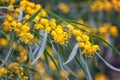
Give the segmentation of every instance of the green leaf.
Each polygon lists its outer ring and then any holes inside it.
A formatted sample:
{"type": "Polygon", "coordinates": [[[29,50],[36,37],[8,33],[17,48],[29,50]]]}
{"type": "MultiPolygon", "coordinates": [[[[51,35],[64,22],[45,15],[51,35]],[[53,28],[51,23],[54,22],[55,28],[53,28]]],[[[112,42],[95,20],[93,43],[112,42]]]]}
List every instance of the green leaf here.
{"type": "Polygon", "coordinates": [[[96,35],[92,34],[87,34],[90,36],[95,38],[104,42],[114,51],[118,54],[120,55],[120,52],[113,46],[106,41],[100,37],[96,35]]]}
{"type": "Polygon", "coordinates": [[[82,67],[86,75],[87,80],[92,80],[92,78],[87,64],[83,57],[82,53],[81,55],[81,50],[79,48],[80,54],[80,64],[82,64],[82,67]]]}
{"type": "Polygon", "coordinates": [[[14,33],[12,32],[11,36],[12,34],[12,39],[10,45],[10,47],[5,58],[3,62],[0,66],[0,68],[4,66],[8,60],[12,53],[12,48],[14,41],[14,33]]]}
{"type": "Polygon", "coordinates": [[[59,22],[66,22],[72,24],[72,23],[78,25],[80,25],[91,28],[93,27],[87,25],[73,20],[67,19],[60,19],[59,22]]]}
{"type": "Polygon", "coordinates": [[[29,57],[29,63],[33,57],[32,53],[33,55],[32,47],[29,45],[28,44],[29,50],[29,55],[28,53],[29,57]]]}
{"type": "Polygon", "coordinates": [[[76,43],[71,53],[70,54],[69,58],[67,60],[64,64],[66,64],[72,61],[77,53],[78,47],[78,43],[76,43]]]}
{"type": "Polygon", "coordinates": [[[60,45],[59,45],[61,49],[61,51],[63,55],[63,56],[65,60],[67,56],[66,55],[64,46],[60,45]]]}
{"type": "Polygon", "coordinates": [[[57,70],[60,71],[59,68],[57,64],[53,58],[48,52],[45,48],[45,51],[54,64],[57,70]]]}
{"type": "Polygon", "coordinates": [[[120,72],[120,69],[115,67],[110,64],[104,59],[99,55],[100,54],[96,52],[96,54],[107,66],[111,69],[115,71],[120,72]]]}
{"type": "Polygon", "coordinates": [[[26,70],[28,74],[28,78],[29,80],[33,80],[32,72],[27,68],[26,69],[28,70],[26,70]]]}
{"type": "MultiPolygon", "coordinates": [[[[49,60],[47,55],[45,51],[44,50],[44,54],[43,52],[45,59],[45,63],[46,61],[47,66],[49,66],[49,60]]],[[[46,49],[45,48],[45,50],[46,50],[46,49]]]]}
{"type": "Polygon", "coordinates": [[[22,7],[20,7],[18,19],[18,23],[19,22],[23,19],[23,11],[22,7]]]}
{"type": "Polygon", "coordinates": [[[48,10],[46,8],[45,10],[48,14],[49,15],[56,19],[61,19],[61,17],[48,10]]]}
{"type": "MultiPolygon", "coordinates": [[[[63,66],[62,61],[59,54],[59,51],[57,51],[52,42],[51,43],[52,47],[54,52],[58,59],[58,61],[60,65],[61,71],[63,71],[63,72],[65,76],[66,80],[70,80],[69,79],[66,75],[64,71],[64,66],[63,68],[64,64],[63,66]]],[[[49,40],[51,41],[51,39],[49,40]]]]}
{"type": "MultiPolygon", "coordinates": [[[[91,76],[87,65],[83,58],[82,54],[80,54],[80,61],[75,55],[75,59],[78,64],[82,69],[86,75],[87,76],[87,80],[92,80],[92,77],[91,76]]],[[[68,46],[70,49],[71,51],[72,49],[72,48],[69,43],[68,46]]],[[[79,48],[78,50],[80,51],[79,48]]]]}
{"type": "Polygon", "coordinates": [[[67,65],[64,65],[64,68],[70,72],[73,76],[78,77],[67,65]]]}
{"type": "Polygon", "coordinates": [[[32,56],[34,57],[37,53],[41,46],[40,43],[41,45],[41,40],[38,41],[40,42],[36,42],[37,44],[37,45],[34,50],[32,56]]]}
{"type": "Polygon", "coordinates": [[[31,63],[33,64],[39,59],[44,50],[46,46],[47,38],[47,32],[44,33],[44,38],[43,38],[40,50],[39,50],[37,55],[33,62],[31,63]]]}
{"type": "Polygon", "coordinates": [[[32,15],[29,19],[22,23],[24,24],[28,22],[30,22],[38,15],[41,10],[40,8],[37,12],[32,15]]]}
{"type": "Polygon", "coordinates": [[[57,19],[58,22],[63,22],[72,23],[78,25],[82,25],[83,26],[92,28],[92,27],[85,24],[80,23],[76,21],[68,19],[64,19],[52,12],[46,9],[44,10],[51,16],[56,19],[57,19]]]}
{"type": "Polygon", "coordinates": [[[0,9],[7,9],[13,11],[15,10],[12,8],[10,8],[6,6],[0,6],[0,9]]]}

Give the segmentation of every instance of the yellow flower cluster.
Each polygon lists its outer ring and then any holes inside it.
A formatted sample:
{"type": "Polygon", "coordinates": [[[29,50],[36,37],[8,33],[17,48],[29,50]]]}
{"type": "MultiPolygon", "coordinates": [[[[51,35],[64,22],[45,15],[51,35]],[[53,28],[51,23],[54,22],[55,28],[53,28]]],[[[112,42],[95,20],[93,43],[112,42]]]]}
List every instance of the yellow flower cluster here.
{"type": "Polygon", "coordinates": [[[27,57],[28,53],[28,49],[27,51],[26,47],[22,46],[23,45],[18,45],[18,49],[15,49],[20,52],[20,54],[17,58],[17,61],[20,62],[26,62],[28,59],[28,55],[27,57]]]}
{"type": "MultiPolygon", "coordinates": [[[[105,41],[109,41],[108,36],[111,37],[109,36],[113,37],[117,37],[118,35],[118,31],[117,26],[115,26],[110,23],[106,22],[107,23],[102,24],[99,26],[97,27],[99,28],[95,28],[85,27],[81,25],[78,25],[78,28],[81,30],[85,31],[85,32],[97,35],[101,36],[101,39],[102,37],[105,41]]],[[[82,20],[77,21],[80,23],[89,25],[90,24],[85,22],[82,20]]],[[[105,45],[105,44],[104,43],[104,45],[105,45]]]]}
{"type": "Polygon", "coordinates": [[[20,1],[20,7],[21,5],[23,10],[27,15],[28,16],[32,15],[41,8],[41,5],[37,4],[34,3],[27,0],[24,0],[20,1]]]}
{"type": "Polygon", "coordinates": [[[3,29],[4,31],[8,31],[11,30],[9,31],[14,30],[19,37],[19,39],[23,42],[27,44],[28,42],[34,38],[34,36],[29,32],[30,28],[28,25],[22,25],[22,23],[15,21],[12,17],[8,15],[6,20],[5,20],[3,29]],[[11,19],[11,20],[10,21],[10,19],[11,19]]]}
{"type": "Polygon", "coordinates": [[[120,0],[112,0],[113,6],[113,7],[116,11],[120,12],[120,0]]]}
{"type": "Polygon", "coordinates": [[[103,11],[103,10],[107,11],[111,11],[112,7],[112,3],[108,0],[97,0],[93,1],[93,3],[91,5],[91,11],[95,12],[96,11],[103,11]]]}
{"type": "Polygon", "coordinates": [[[92,12],[99,11],[108,11],[108,12],[112,10],[113,9],[119,12],[120,10],[120,4],[119,6],[120,2],[119,0],[110,0],[112,1],[108,0],[96,0],[94,1],[93,1],[90,7],[90,8],[92,12]]]}
{"type": "Polygon", "coordinates": [[[107,41],[107,36],[108,34],[114,37],[117,37],[118,35],[118,31],[117,27],[112,25],[109,23],[105,23],[101,25],[100,25],[98,29],[99,34],[107,41]]]}
{"type": "MultiPolygon", "coordinates": [[[[51,34],[55,42],[62,44],[64,44],[68,42],[68,39],[70,39],[72,35],[72,34],[76,36],[76,40],[81,44],[84,44],[84,47],[83,45],[79,47],[82,48],[82,54],[88,53],[86,54],[93,55],[90,53],[95,53],[98,49],[99,51],[99,46],[97,45],[93,45],[90,41],[88,36],[84,34],[81,30],[75,29],[74,30],[74,26],[70,24],[65,23],[57,25],[56,22],[56,20],[54,19],[49,20],[44,18],[41,18],[40,22],[36,24],[35,24],[34,28],[37,30],[42,29],[43,31],[43,29],[49,33],[50,34],[51,34]]],[[[84,27],[81,26],[77,26],[81,29],[84,27]]],[[[88,31],[91,29],[89,28],[88,28],[89,30],[88,31]]]]}
{"type": "Polygon", "coordinates": [[[49,20],[44,18],[40,18],[42,19],[36,24],[35,24],[34,28],[37,30],[40,30],[40,28],[43,32],[43,28],[46,32],[47,30],[47,33],[51,34],[55,42],[62,44],[67,43],[68,39],[70,38],[67,32],[65,31],[64,30],[64,25],[60,24],[58,25],[56,24],[56,20],[55,19],[51,19],[49,20]]]}
{"type": "MultiPolygon", "coordinates": [[[[25,21],[23,20],[26,20],[30,18],[30,16],[31,16],[40,9],[41,9],[41,6],[38,4],[36,4],[32,2],[26,0],[22,0],[21,2],[20,0],[20,6],[22,7],[23,11],[24,14],[25,12],[25,16],[23,17],[22,22],[19,22],[17,21],[19,17],[18,17],[20,9],[21,8],[14,7],[13,4],[12,2],[9,6],[9,7],[15,10],[11,11],[9,9],[8,15],[6,15],[6,18],[3,24],[4,26],[3,25],[3,30],[6,32],[13,30],[14,30],[19,38],[19,40],[25,43],[26,44],[28,44],[32,39],[33,41],[34,36],[35,35],[31,34],[30,30],[31,28],[30,24],[25,24],[21,23],[25,21]],[[13,7],[11,7],[12,5],[13,7]]],[[[36,16],[35,21],[38,21],[40,17],[44,17],[47,16],[45,11],[44,10],[40,10],[42,11],[37,15],[39,16],[36,16]]]]}
{"type": "Polygon", "coordinates": [[[15,75],[17,75],[19,80],[28,80],[28,76],[26,76],[24,67],[21,66],[17,63],[12,63],[14,64],[10,64],[8,65],[7,74],[11,74],[9,76],[11,79],[14,78],[15,75]]]}
{"type": "MultiPolygon", "coordinates": [[[[21,2],[19,3],[23,10],[24,15],[23,19],[19,22],[17,21],[19,17],[18,18],[20,8],[15,7],[11,7],[16,11],[9,11],[4,22],[3,30],[7,32],[7,31],[12,30],[16,33],[18,38],[20,38],[18,39],[26,44],[31,43],[29,42],[33,41],[34,37],[35,37],[33,33],[30,31],[34,29],[38,31],[39,33],[39,31],[43,32],[47,32],[48,34],[52,36],[53,40],[58,43],[63,45],[63,44],[67,43],[70,38],[71,38],[71,37],[73,33],[76,37],[77,41],[81,44],[81,43],[85,45],[84,46],[80,46],[83,50],[82,52],[83,54],[88,53],[90,54],[95,52],[100,49],[99,48],[97,45],[93,45],[91,44],[88,36],[83,33],[79,30],[74,29],[74,26],[70,24],[66,23],[57,24],[56,20],[54,19],[48,19],[47,14],[45,10],[41,8],[41,5],[37,4],[34,3],[27,0],[21,0],[23,1],[19,1],[21,2]],[[40,8],[40,12],[35,17],[31,23],[28,23],[22,24],[31,17],[33,14],[39,10],[40,8]],[[15,16],[14,16],[10,13],[14,13],[15,16]]],[[[10,6],[12,5],[11,3],[10,6]]],[[[79,27],[80,29],[80,26],[79,27]]]]}
{"type": "Polygon", "coordinates": [[[12,63],[14,64],[7,64],[9,65],[5,68],[6,67],[2,67],[0,70],[0,76],[9,75],[9,79],[15,79],[13,78],[17,75],[19,80],[28,80],[28,76],[26,76],[24,69],[25,71],[25,69],[17,63],[12,63]]]}
{"type": "Polygon", "coordinates": [[[90,56],[94,54],[92,53],[95,53],[98,49],[99,51],[99,46],[97,45],[92,44],[90,41],[89,37],[85,34],[79,30],[74,30],[73,33],[76,37],[76,39],[79,43],[79,46],[82,50],[81,54],[82,53],[83,54],[87,54],[87,56],[90,56]]]}
{"type": "MultiPolygon", "coordinates": [[[[43,62],[39,62],[37,65],[37,69],[38,67],[39,69],[40,74],[44,77],[44,80],[53,80],[52,77],[51,77],[48,75],[46,69],[45,71],[44,63],[43,62]]],[[[39,75],[35,75],[34,78],[34,80],[40,79],[39,78],[40,76],[39,75]]]]}
{"type": "Polygon", "coordinates": [[[65,31],[63,30],[63,26],[62,25],[58,25],[55,30],[54,29],[51,33],[55,41],[61,44],[67,43],[69,38],[70,38],[69,34],[65,31]]]}

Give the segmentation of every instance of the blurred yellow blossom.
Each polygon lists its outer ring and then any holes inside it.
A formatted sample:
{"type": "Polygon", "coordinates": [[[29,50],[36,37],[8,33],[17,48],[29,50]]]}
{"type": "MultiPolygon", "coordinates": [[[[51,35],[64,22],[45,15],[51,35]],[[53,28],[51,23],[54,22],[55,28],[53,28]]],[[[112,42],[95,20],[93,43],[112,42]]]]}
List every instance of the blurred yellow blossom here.
{"type": "Polygon", "coordinates": [[[70,11],[70,7],[66,4],[61,2],[61,3],[58,4],[58,8],[64,13],[69,13],[70,11]]]}
{"type": "Polygon", "coordinates": [[[95,76],[95,79],[93,80],[107,80],[106,76],[105,75],[101,73],[97,73],[95,76]]]}

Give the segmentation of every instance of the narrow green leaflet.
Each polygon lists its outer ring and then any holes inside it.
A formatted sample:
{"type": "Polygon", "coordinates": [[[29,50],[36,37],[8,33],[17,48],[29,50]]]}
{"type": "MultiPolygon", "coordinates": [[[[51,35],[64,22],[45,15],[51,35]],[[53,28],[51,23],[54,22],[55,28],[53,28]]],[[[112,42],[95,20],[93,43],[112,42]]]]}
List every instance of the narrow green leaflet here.
{"type": "Polygon", "coordinates": [[[41,10],[40,8],[38,11],[27,20],[22,24],[24,24],[28,22],[30,22],[38,15],[41,10]]]}
{"type": "Polygon", "coordinates": [[[28,47],[29,45],[29,63],[33,57],[32,54],[33,53],[32,48],[29,44],[28,47]]]}
{"type": "MultiPolygon", "coordinates": [[[[32,56],[35,56],[37,52],[40,48],[40,45],[36,46],[33,52],[32,56]]],[[[41,44],[41,40],[38,40],[40,41],[36,44],[41,44]]]]}
{"type": "Polygon", "coordinates": [[[103,41],[104,42],[111,48],[112,48],[112,50],[116,52],[116,53],[120,55],[120,52],[113,46],[106,41],[100,37],[96,35],[91,34],[87,34],[90,36],[98,39],[99,40],[103,41]]]}
{"type": "MultiPolygon", "coordinates": [[[[61,58],[60,57],[59,53],[56,49],[52,43],[52,41],[51,44],[54,52],[58,59],[60,66],[62,72],[63,70],[63,72],[65,76],[66,80],[70,80],[69,79],[66,75],[64,71],[64,69],[61,58]]],[[[49,40],[51,41],[51,39],[49,40]]]]}
{"type": "Polygon", "coordinates": [[[50,15],[56,19],[61,19],[61,17],[48,10],[46,8],[45,10],[48,14],[49,15],[50,15]]]}
{"type": "Polygon", "coordinates": [[[93,28],[92,27],[85,24],[80,23],[76,21],[68,19],[64,19],[59,16],[48,10],[46,10],[47,13],[54,18],[58,20],[58,22],[64,22],[71,23],[84,26],[87,27],[93,28]]]}
{"type": "Polygon", "coordinates": [[[23,19],[23,11],[22,7],[20,7],[18,19],[18,23],[19,22],[23,19]]]}
{"type": "Polygon", "coordinates": [[[32,63],[32,64],[36,63],[36,62],[40,57],[44,50],[46,46],[47,38],[47,32],[45,32],[44,37],[42,41],[41,47],[39,51],[38,52],[37,56],[36,57],[32,63]]]}
{"type": "Polygon", "coordinates": [[[81,52],[79,48],[80,54],[80,64],[83,64],[81,65],[83,69],[85,72],[87,80],[92,80],[92,78],[87,64],[83,57],[83,54],[82,56],[81,52]]]}
{"type": "Polygon", "coordinates": [[[70,72],[73,76],[78,77],[67,65],[63,65],[64,68],[70,72]]]}
{"type": "Polygon", "coordinates": [[[59,22],[64,22],[71,23],[84,26],[87,27],[93,28],[92,27],[85,24],[80,23],[76,21],[68,19],[60,19],[59,22]]]}
{"type": "Polygon", "coordinates": [[[0,6],[0,9],[6,9],[14,11],[13,10],[15,9],[4,6],[0,6]]]}
{"type": "Polygon", "coordinates": [[[60,71],[58,66],[54,59],[53,58],[48,52],[45,48],[45,51],[54,64],[58,71],[60,71]]]}
{"type": "Polygon", "coordinates": [[[12,34],[12,39],[10,45],[10,47],[5,58],[3,62],[0,66],[0,68],[4,66],[8,60],[11,55],[13,50],[12,51],[12,47],[14,42],[14,34],[12,34]]]}
{"type": "Polygon", "coordinates": [[[120,72],[120,69],[115,67],[110,64],[104,59],[99,55],[100,54],[96,52],[96,54],[107,66],[111,69],[115,71],[120,72]]]}
{"type": "Polygon", "coordinates": [[[67,60],[64,64],[66,64],[72,61],[77,53],[78,47],[78,43],[76,43],[71,53],[70,54],[69,58],[67,60]]]}
{"type": "Polygon", "coordinates": [[[32,72],[27,68],[26,67],[28,75],[29,79],[29,80],[33,80],[32,72]]]}

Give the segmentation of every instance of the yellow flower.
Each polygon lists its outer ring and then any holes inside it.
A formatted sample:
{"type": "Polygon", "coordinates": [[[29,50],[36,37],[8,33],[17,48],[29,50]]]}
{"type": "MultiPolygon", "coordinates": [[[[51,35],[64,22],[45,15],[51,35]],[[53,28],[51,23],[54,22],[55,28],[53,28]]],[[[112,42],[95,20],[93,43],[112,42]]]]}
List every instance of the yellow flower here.
{"type": "Polygon", "coordinates": [[[47,27],[46,30],[49,34],[51,30],[51,27],[47,27]]]}
{"type": "Polygon", "coordinates": [[[70,75],[68,71],[63,71],[65,72],[61,71],[60,72],[61,77],[63,77],[64,79],[65,75],[68,76],[70,75]]]}
{"type": "Polygon", "coordinates": [[[76,37],[78,35],[81,36],[82,34],[83,33],[79,30],[74,30],[73,33],[76,37]]]}
{"type": "Polygon", "coordinates": [[[94,1],[91,5],[91,11],[93,12],[98,11],[102,11],[104,6],[103,2],[99,0],[94,1]]]}
{"type": "Polygon", "coordinates": [[[43,28],[43,25],[39,23],[40,24],[35,24],[34,28],[38,30],[39,29],[43,28]]]}
{"type": "Polygon", "coordinates": [[[112,7],[112,3],[109,1],[105,1],[104,4],[104,10],[107,11],[111,11],[112,7]]]}
{"type": "MultiPolygon", "coordinates": [[[[50,68],[54,71],[56,71],[56,67],[54,63],[51,61],[49,63],[50,68]]],[[[54,61],[57,63],[57,60],[54,61]]]]}
{"type": "Polygon", "coordinates": [[[22,32],[28,32],[30,29],[28,26],[24,25],[20,28],[24,31],[22,32]]]}
{"type": "Polygon", "coordinates": [[[5,75],[7,72],[6,68],[2,67],[1,69],[0,67],[0,75],[5,75]]]}
{"type": "Polygon", "coordinates": [[[50,77],[45,77],[45,80],[54,80],[50,77]]]}
{"type": "Polygon", "coordinates": [[[21,1],[20,0],[20,4],[22,7],[26,7],[28,2],[25,0],[21,1]]]}
{"type": "Polygon", "coordinates": [[[56,36],[56,32],[54,31],[51,32],[52,36],[56,36]]]}
{"type": "Polygon", "coordinates": [[[76,39],[78,42],[82,40],[83,39],[79,36],[77,36],[76,39]]]}
{"type": "Polygon", "coordinates": [[[85,43],[81,42],[79,43],[79,47],[82,47],[80,48],[85,47],[85,43]]]}
{"type": "Polygon", "coordinates": [[[28,58],[26,54],[24,57],[23,55],[23,61],[26,62],[28,58]]]}
{"type": "Polygon", "coordinates": [[[38,4],[36,5],[35,6],[36,10],[38,10],[42,7],[40,6],[42,5],[38,4]]]}
{"type": "Polygon", "coordinates": [[[47,17],[47,15],[46,11],[42,9],[40,13],[40,16],[43,17],[47,17]]]}
{"type": "Polygon", "coordinates": [[[4,46],[4,47],[8,46],[8,40],[4,38],[0,38],[0,46],[4,46]]]}
{"type": "Polygon", "coordinates": [[[83,70],[79,70],[78,73],[77,73],[80,78],[84,79],[85,78],[85,74],[83,70]]]}
{"type": "Polygon", "coordinates": [[[111,28],[110,26],[109,32],[112,36],[117,37],[118,35],[118,30],[116,26],[112,26],[111,28]]]}
{"type": "Polygon", "coordinates": [[[37,65],[37,66],[39,69],[39,71],[42,75],[45,74],[45,67],[44,67],[42,62],[39,62],[37,65]]]}
{"type": "Polygon", "coordinates": [[[83,40],[88,41],[89,39],[89,37],[87,35],[83,34],[82,37],[83,40]]]}
{"type": "Polygon", "coordinates": [[[28,15],[25,15],[25,18],[26,20],[30,18],[30,15],[26,14],[28,15]]]}
{"type": "Polygon", "coordinates": [[[9,31],[11,26],[9,22],[8,21],[4,21],[3,26],[4,24],[3,29],[3,30],[7,32],[8,31],[9,31]]]}
{"type": "Polygon", "coordinates": [[[104,27],[100,27],[98,31],[99,31],[100,34],[106,34],[107,33],[107,29],[104,27]]]}
{"type": "Polygon", "coordinates": [[[95,76],[95,80],[107,80],[106,76],[105,75],[101,73],[97,73],[95,76]]]}
{"type": "Polygon", "coordinates": [[[13,20],[12,16],[8,15],[6,17],[8,21],[12,21],[13,20]]]}
{"type": "Polygon", "coordinates": [[[48,26],[49,25],[48,20],[49,19],[42,18],[40,22],[41,22],[41,24],[45,25],[43,26],[48,26]]]}
{"type": "Polygon", "coordinates": [[[67,4],[63,3],[59,3],[58,6],[59,9],[64,13],[69,13],[70,12],[70,8],[67,4]]]}

